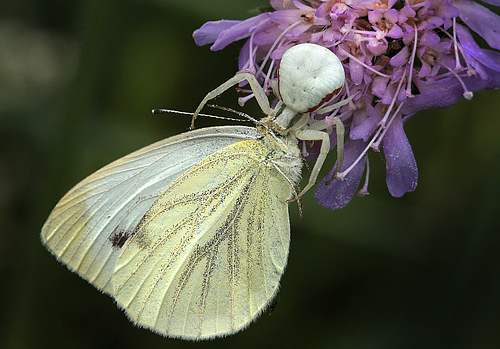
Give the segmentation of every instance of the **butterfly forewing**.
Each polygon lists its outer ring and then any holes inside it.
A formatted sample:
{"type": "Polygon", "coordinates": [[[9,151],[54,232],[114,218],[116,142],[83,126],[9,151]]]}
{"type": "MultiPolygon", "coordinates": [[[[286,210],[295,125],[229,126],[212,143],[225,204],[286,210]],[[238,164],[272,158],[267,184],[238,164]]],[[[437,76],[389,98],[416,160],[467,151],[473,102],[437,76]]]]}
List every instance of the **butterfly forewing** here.
{"type": "Polygon", "coordinates": [[[259,135],[255,128],[239,126],[200,129],[163,140],[144,148],[114,162],[98,171],[81,182],[68,192],[58,203],[45,223],[41,234],[43,242],[60,260],[103,291],[112,294],[111,279],[117,259],[125,242],[146,212],[162,192],[176,179],[190,168],[211,154],[234,143],[249,139],[254,139],[259,135]]]}
{"type": "Polygon", "coordinates": [[[156,201],[146,213],[126,243],[118,260],[113,278],[113,292],[116,300],[136,322],[166,335],[195,339],[207,338],[236,332],[253,320],[272,299],[278,288],[278,284],[286,264],[290,239],[287,200],[292,196],[293,186],[300,174],[301,163],[296,144],[290,147],[264,131],[260,140],[240,142],[227,147],[208,157],[179,177],[156,201]],[[276,169],[276,162],[285,168],[276,169]]]}

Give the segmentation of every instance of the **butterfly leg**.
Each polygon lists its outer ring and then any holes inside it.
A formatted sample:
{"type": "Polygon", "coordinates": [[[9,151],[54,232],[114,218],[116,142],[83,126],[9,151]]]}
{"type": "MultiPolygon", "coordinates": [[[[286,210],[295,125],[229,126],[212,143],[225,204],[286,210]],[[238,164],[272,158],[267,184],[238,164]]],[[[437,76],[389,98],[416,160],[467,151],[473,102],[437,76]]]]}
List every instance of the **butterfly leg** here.
{"type": "Polygon", "coordinates": [[[221,94],[233,86],[245,80],[248,81],[256,99],[263,112],[267,115],[270,115],[271,109],[267,96],[265,92],[258,82],[254,75],[250,73],[239,73],[218,87],[207,94],[201,102],[193,115],[191,125],[191,129],[194,129],[194,123],[199,113],[207,102],[221,94]]]}

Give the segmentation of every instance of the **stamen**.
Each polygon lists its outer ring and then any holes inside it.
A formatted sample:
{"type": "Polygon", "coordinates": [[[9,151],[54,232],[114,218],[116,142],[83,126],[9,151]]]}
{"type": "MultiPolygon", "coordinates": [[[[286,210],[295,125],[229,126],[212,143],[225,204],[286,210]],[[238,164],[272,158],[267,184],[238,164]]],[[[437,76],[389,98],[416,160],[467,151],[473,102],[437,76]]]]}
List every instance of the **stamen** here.
{"type": "Polygon", "coordinates": [[[252,33],[249,40],[249,59],[242,69],[241,71],[246,71],[255,74],[256,71],[255,66],[255,59],[256,55],[253,53],[257,51],[257,44],[255,47],[255,51],[253,50],[254,46],[253,43],[253,39],[255,35],[255,32],[252,32],[252,33]]]}
{"type": "Polygon", "coordinates": [[[411,57],[410,64],[410,68],[408,76],[408,82],[406,90],[406,96],[410,98],[413,98],[414,96],[411,92],[411,86],[413,74],[413,68],[416,55],[418,36],[418,32],[416,26],[417,25],[414,25],[415,35],[414,40],[414,44],[411,57]]]}
{"type": "MultiPolygon", "coordinates": [[[[455,55],[456,66],[455,67],[455,68],[458,72],[460,68],[462,68],[460,64],[460,60],[458,54],[457,44],[456,35],[456,19],[455,17],[452,19],[453,23],[453,40],[455,55]]],[[[463,51],[462,54],[463,56],[463,51]]]]}
{"type": "Polygon", "coordinates": [[[387,120],[388,116],[392,110],[393,107],[399,95],[404,78],[406,74],[407,68],[405,68],[405,70],[401,76],[400,78],[400,82],[399,83],[396,91],[390,105],[389,106],[387,111],[382,119],[379,123],[381,125],[384,127],[385,127],[385,121],[387,120]]]}
{"type": "Polygon", "coordinates": [[[369,195],[368,188],[369,178],[370,170],[369,159],[367,156],[365,159],[366,167],[365,180],[362,188],[358,191],[357,195],[360,196],[360,197],[369,195]]]}
{"type": "Polygon", "coordinates": [[[400,105],[394,114],[394,116],[390,121],[386,127],[382,127],[382,125],[380,125],[372,139],[361,153],[351,165],[347,169],[342,172],[336,174],[336,178],[338,178],[343,181],[348,174],[357,164],[364,156],[367,152],[372,146],[378,138],[382,139],[385,134],[385,132],[388,128],[401,108],[403,106],[404,102],[400,104],[400,105]]]}
{"type": "Polygon", "coordinates": [[[341,53],[342,54],[347,56],[360,64],[366,68],[374,73],[383,77],[389,78],[392,76],[381,73],[373,68],[367,65],[350,54],[346,51],[340,46],[338,48],[341,53]]]}
{"type": "MultiPolygon", "coordinates": [[[[441,31],[443,33],[449,37],[454,43],[455,53],[455,68],[454,70],[459,72],[464,70],[464,67],[462,67],[460,59],[459,53],[461,54],[466,65],[466,68],[468,76],[472,76],[476,75],[476,72],[474,68],[470,66],[469,62],[466,58],[462,45],[457,41],[455,35],[453,36],[451,35],[441,27],[438,27],[441,31]]],[[[455,26],[454,29],[454,35],[455,33],[455,26]]]]}
{"type": "Polygon", "coordinates": [[[271,60],[267,74],[266,73],[263,85],[263,89],[267,92],[268,91],[270,86],[270,82],[269,81],[271,76],[274,75],[274,70],[273,70],[275,62],[275,60],[271,60]]]}
{"type": "Polygon", "coordinates": [[[276,39],[266,55],[255,75],[257,76],[258,74],[263,73],[263,68],[267,62],[270,56],[274,51],[279,41],[283,41],[280,39],[284,38],[284,35],[289,31],[303,22],[300,20],[291,25],[282,32],[280,34],[276,39]]]}
{"type": "Polygon", "coordinates": [[[242,107],[244,106],[247,101],[254,97],[254,94],[252,93],[244,97],[239,97],[238,100],[238,104],[242,107]]]}
{"type": "MultiPolygon", "coordinates": [[[[378,32],[374,31],[364,31],[353,29],[351,29],[350,32],[359,34],[364,35],[371,35],[376,36],[378,32]]],[[[377,28],[373,27],[374,28],[376,29],[377,28]]]]}
{"type": "Polygon", "coordinates": [[[470,91],[468,89],[463,81],[459,75],[451,69],[445,66],[445,68],[449,70],[456,78],[460,83],[461,84],[464,91],[463,96],[465,99],[470,100],[473,98],[473,93],[470,91]]]}
{"type": "Polygon", "coordinates": [[[404,104],[404,102],[402,102],[394,113],[392,117],[389,121],[385,127],[383,127],[382,132],[379,137],[378,137],[376,142],[373,143],[372,148],[376,151],[378,152],[379,150],[380,144],[383,139],[384,138],[387,131],[397,115],[404,104]]]}

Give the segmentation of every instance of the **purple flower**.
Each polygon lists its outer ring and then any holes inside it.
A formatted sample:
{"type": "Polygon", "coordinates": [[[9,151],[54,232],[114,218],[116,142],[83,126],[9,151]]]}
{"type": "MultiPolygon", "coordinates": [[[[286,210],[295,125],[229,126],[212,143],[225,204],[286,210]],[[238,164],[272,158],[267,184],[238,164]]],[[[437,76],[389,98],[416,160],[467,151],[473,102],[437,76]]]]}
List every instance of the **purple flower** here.
{"type": "MultiPolygon", "coordinates": [[[[478,90],[500,87],[500,53],[494,50],[500,50],[500,17],[472,0],[374,0],[370,1],[342,0],[270,0],[271,5],[275,11],[264,13],[244,21],[229,21],[209,22],[194,32],[195,43],[202,45],[214,42],[211,49],[218,50],[237,40],[247,39],[240,52],[239,72],[253,72],[268,94],[272,93],[271,81],[276,79],[276,73],[282,54],[293,45],[306,42],[320,44],[332,50],[341,60],[346,73],[346,85],[341,93],[332,103],[362,90],[353,101],[328,115],[310,114],[311,123],[321,119],[327,122],[337,115],[343,122],[350,138],[345,142],[345,159],[339,174],[333,179],[334,170],[319,183],[315,196],[319,203],[328,208],[335,209],[345,206],[357,191],[359,195],[367,195],[369,169],[363,171],[368,163],[367,150],[383,151],[387,164],[386,179],[390,194],[398,198],[416,188],[418,177],[417,164],[402,125],[417,112],[425,109],[448,107],[462,98],[471,99],[478,90]],[[491,49],[481,48],[474,40],[471,30],[484,39],[491,49]],[[358,191],[364,172],[366,172],[364,186],[358,191]]],[[[302,148],[305,159],[313,161],[318,153],[318,145],[305,143],[302,148]]],[[[248,95],[239,99],[241,105],[254,96],[250,90],[248,95]]],[[[335,131],[330,129],[332,147],[336,145],[335,131]]],[[[499,6],[500,0],[484,0],[489,4],[499,6]]]]}

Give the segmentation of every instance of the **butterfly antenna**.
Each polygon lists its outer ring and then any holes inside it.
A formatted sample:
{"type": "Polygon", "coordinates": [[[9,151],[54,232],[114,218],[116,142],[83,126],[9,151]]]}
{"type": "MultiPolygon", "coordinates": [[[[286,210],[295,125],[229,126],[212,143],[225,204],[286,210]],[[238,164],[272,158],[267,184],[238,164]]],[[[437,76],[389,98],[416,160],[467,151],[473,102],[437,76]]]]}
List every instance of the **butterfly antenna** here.
{"type": "MultiPolygon", "coordinates": [[[[174,110],[164,109],[153,109],[151,114],[162,114],[171,113],[185,115],[189,115],[191,116],[195,113],[190,112],[186,112],[174,110]]],[[[239,119],[231,118],[214,115],[206,114],[197,114],[200,116],[226,120],[235,121],[242,121],[239,119]]]]}
{"type": "MultiPolygon", "coordinates": [[[[249,120],[255,123],[256,125],[258,122],[258,121],[249,115],[245,113],[235,110],[231,108],[216,105],[208,104],[207,105],[207,106],[218,109],[226,111],[231,112],[249,120]]],[[[242,120],[237,120],[240,121],[242,120]]]]}

